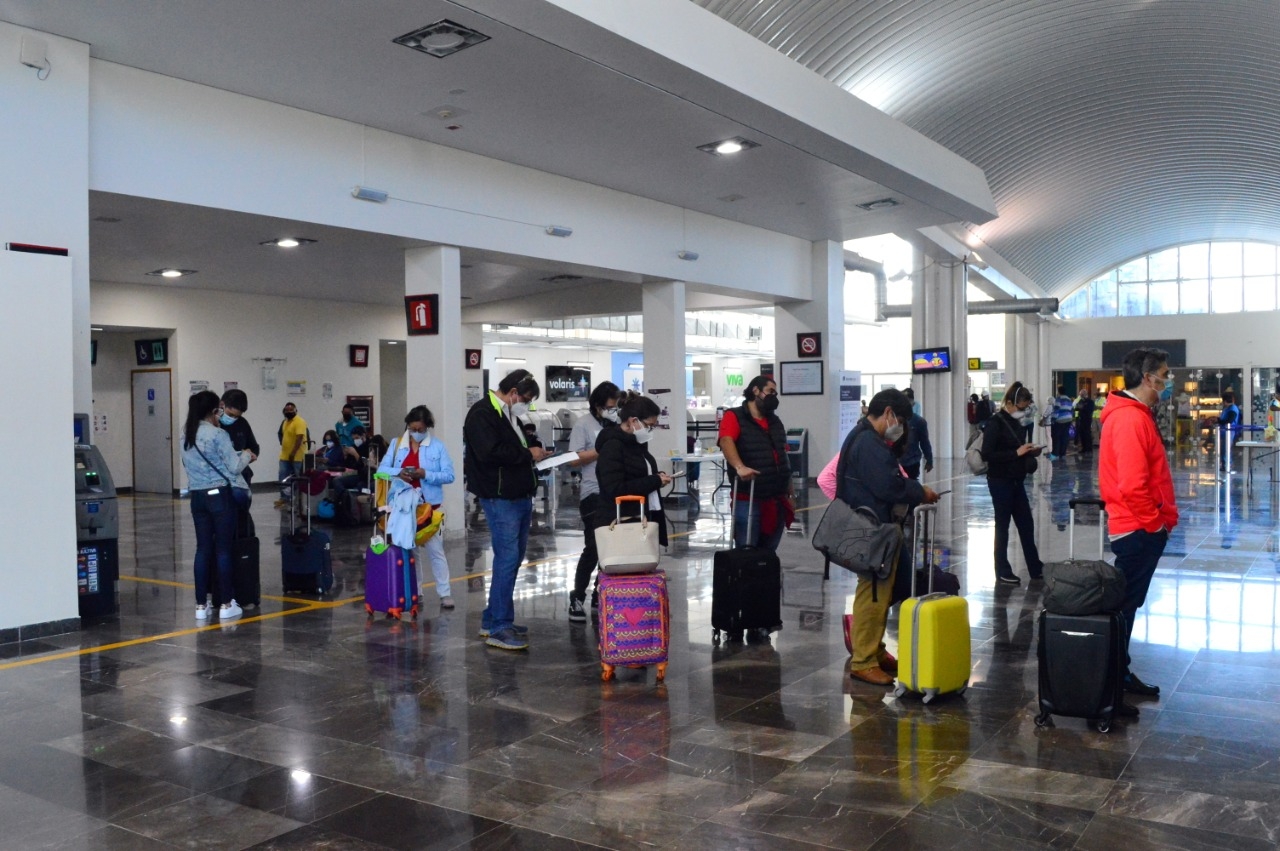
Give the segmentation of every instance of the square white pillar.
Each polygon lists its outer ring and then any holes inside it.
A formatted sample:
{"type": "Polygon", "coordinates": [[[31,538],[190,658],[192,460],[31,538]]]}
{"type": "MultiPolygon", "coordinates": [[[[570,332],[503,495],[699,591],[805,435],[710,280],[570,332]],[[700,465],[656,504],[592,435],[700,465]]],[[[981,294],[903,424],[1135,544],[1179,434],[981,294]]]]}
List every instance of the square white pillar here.
{"type": "Polygon", "coordinates": [[[683,282],[669,281],[644,285],[642,300],[644,375],[645,393],[665,407],[668,429],[658,429],[650,444],[650,450],[663,472],[671,472],[672,467],[668,459],[673,454],[684,454],[687,448],[686,429],[688,399],[685,340],[686,286],[683,282]]]}
{"type": "MultiPolygon", "coordinates": [[[[454,531],[464,529],[463,447],[463,426],[467,410],[464,387],[469,383],[480,383],[480,372],[465,370],[463,329],[461,317],[460,251],[453,246],[434,246],[405,250],[405,295],[437,294],[439,314],[436,318],[437,335],[408,335],[406,358],[406,397],[409,408],[425,403],[435,418],[434,438],[444,442],[456,474],[455,482],[444,487],[447,528],[454,531]]],[[[383,431],[388,440],[404,433],[404,411],[397,420],[385,424],[383,431]]]]}
{"type": "MultiPolygon", "coordinates": [[[[815,478],[826,463],[839,449],[839,404],[838,373],[845,369],[844,325],[844,295],[845,275],[843,245],[829,240],[811,244],[811,297],[810,301],[779,304],[774,308],[775,362],[822,360],[823,395],[781,395],[778,416],[788,428],[807,428],[809,432],[809,478],[815,478]],[[821,332],[821,358],[801,357],[796,336],[806,332],[821,332]]],[[[781,368],[775,365],[775,376],[780,376],[781,368]]]]}

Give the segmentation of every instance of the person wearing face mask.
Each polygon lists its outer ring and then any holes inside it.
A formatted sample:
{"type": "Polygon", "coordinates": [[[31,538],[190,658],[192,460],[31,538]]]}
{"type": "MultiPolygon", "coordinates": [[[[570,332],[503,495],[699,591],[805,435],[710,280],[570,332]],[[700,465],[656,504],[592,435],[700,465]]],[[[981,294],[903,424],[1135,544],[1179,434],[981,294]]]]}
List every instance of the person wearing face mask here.
{"type": "Polygon", "coordinates": [[[1057,394],[1052,401],[1051,420],[1050,428],[1052,447],[1048,460],[1052,461],[1064,459],[1068,449],[1070,430],[1074,416],[1073,403],[1070,397],[1066,395],[1064,385],[1057,385],[1057,394]]]}
{"type": "MultiPolygon", "coordinates": [[[[397,489],[408,487],[421,490],[422,502],[430,503],[434,511],[440,511],[444,498],[443,486],[455,482],[454,468],[443,442],[433,437],[434,417],[425,405],[418,405],[408,412],[405,418],[406,431],[390,443],[377,472],[395,476],[388,494],[388,503],[392,501],[397,489]]],[[[443,535],[436,533],[424,546],[426,556],[430,562],[441,607],[445,609],[455,608],[450,591],[450,575],[444,548],[443,535]]]]}
{"type": "Polygon", "coordinates": [[[353,446],[342,448],[341,464],[345,474],[333,479],[331,483],[340,522],[355,522],[355,513],[352,500],[348,493],[352,491],[358,491],[368,483],[367,472],[370,446],[364,426],[356,426],[352,431],[353,446]]]}
{"type": "Polygon", "coordinates": [[[341,419],[335,423],[335,430],[340,445],[345,448],[354,447],[354,430],[358,428],[365,429],[365,424],[355,415],[352,405],[346,403],[341,410],[341,419]]]}
{"type": "Polygon", "coordinates": [[[291,402],[286,404],[282,410],[283,420],[278,431],[281,447],[279,462],[280,497],[275,503],[275,508],[285,508],[289,503],[292,492],[288,480],[303,473],[303,459],[306,453],[307,433],[307,423],[298,413],[295,405],[291,402]]]}
{"type": "Polygon", "coordinates": [[[734,541],[736,547],[753,546],[775,553],[786,528],[795,517],[794,484],[789,465],[786,430],[776,413],[779,403],[776,384],[771,376],[759,375],[746,386],[743,406],[727,411],[721,421],[718,444],[724,454],[731,481],[737,483],[737,498],[734,510],[734,541]],[[751,495],[751,482],[755,483],[753,515],[749,519],[747,513],[751,495]]]}
{"type": "Polygon", "coordinates": [[[339,437],[336,431],[331,429],[325,432],[320,446],[315,449],[317,468],[335,471],[344,469],[343,456],[343,448],[339,441],[339,437]]]}
{"type": "Polygon", "coordinates": [[[464,471],[467,490],[477,497],[489,527],[493,558],[488,604],[482,615],[480,635],[488,645],[507,650],[528,649],[527,628],[515,624],[514,589],[519,566],[524,561],[532,515],[532,499],[538,485],[535,464],[552,454],[540,447],[529,446],[519,418],[540,394],[539,384],[527,370],[519,369],[505,376],[496,388],[475,403],[468,412],[464,425],[464,471]]]}
{"type": "MultiPolygon", "coordinates": [[[[596,475],[597,458],[596,441],[601,432],[618,424],[620,419],[618,405],[621,391],[613,382],[603,381],[590,392],[588,412],[578,417],[570,433],[568,451],[577,453],[577,460],[570,462],[570,466],[577,468],[581,475],[579,511],[585,533],[583,550],[578,560],[573,589],[570,593],[568,618],[570,622],[581,623],[586,621],[585,592],[598,563],[598,558],[593,531],[600,502],[600,490],[596,475]]],[[[597,595],[593,592],[592,609],[596,608],[597,595]]]]}
{"type": "MultiPolygon", "coordinates": [[[[254,461],[260,453],[260,447],[249,423],[244,415],[248,407],[247,394],[242,390],[237,388],[225,391],[221,398],[222,410],[219,417],[219,425],[228,435],[236,452],[249,451],[254,461]]],[[[246,487],[232,489],[238,508],[237,537],[250,537],[249,512],[252,500],[251,483],[254,471],[247,465],[241,472],[246,487]]]]}
{"type": "MultiPolygon", "coordinates": [[[[596,478],[599,488],[599,500],[593,528],[607,526],[617,518],[616,498],[622,496],[644,496],[648,498],[646,510],[650,521],[659,523],[659,541],[664,547],[668,542],[666,525],[659,495],[660,489],[671,483],[671,476],[658,470],[657,463],[646,446],[653,436],[661,410],[653,400],[643,396],[636,396],[623,403],[619,410],[620,427],[602,429],[597,438],[596,478]]],[[[622,518],[638,517],[641,509],[634,503],[623,503],[622,518]]]]}
{"type": "MultiPolygon", "coordinates": [[[[1158,562],[1179,518],[1166,451],[1152,409],[1165,394],[1171,394],[1175,378],[1168,367],[1168,354],[1161,349],[1143,347],[1129,352],[1121,362],[1125,390],[1112,392],[1101,416],[1107,438],[1099,444],[1099,488],[1106,506],[1108,531],[1116,566],[1126,577],[1125,596],[1122,610],[1126,619],[1126,650],[1137,610],[1143,605],[1158,562]]],[[[1124,689],[1133,694],[1152,696],[1159,694],[1158,687],[1144,683],[1129,671],[1127,655],[1124,689]]],[[[1137,710],[1127,706],[1122,714],[1137,715],[1137,710]]]]}
{"type": "MultiPolygon", "coordinates": [[[[847,437],[841,451],[843,475],[836,480],[836,495],[849,506],[870,508],[883,523],[894,522],[900,506],[906,509],[906,516],[920,503],[936,503],[939,495],[932,489],[904,475],[893,447],[905,436],[905,426],[912,417],[911,403],[900,390],[881,390],[868,402],[868,415],[861,419],[847,437]]],[[[885,580],[859,575],[852,608],[853,620],[852,655],[849,672],[853,678],[879,686],[893,685],[898,662],[886,649],[883,640],[897,569],[897,565],[885,580]]],[[[899,551],[899,561],[910,560],[910,552],[899,551]]]]}
{"type": "Polygon", "coordinates": [[[1016,526],[1030,578],[1036,580],[1041,579],[1043,567],[1034,538],[1034,521],[1025,488],[1026,476],[1035,469],[1035,460],[1044,448],[1026,441],[1023,426],[1033,402],[1032,393],[1020,382],[1015,382],[1007,388],[1001,407],[984,429],[981,453],[988,465],[987,482],[995,513],[994,563],[997,584],[1018,586],[1022,582],[1014,572],[1008,557],[1010,519],[1016,526]]]}

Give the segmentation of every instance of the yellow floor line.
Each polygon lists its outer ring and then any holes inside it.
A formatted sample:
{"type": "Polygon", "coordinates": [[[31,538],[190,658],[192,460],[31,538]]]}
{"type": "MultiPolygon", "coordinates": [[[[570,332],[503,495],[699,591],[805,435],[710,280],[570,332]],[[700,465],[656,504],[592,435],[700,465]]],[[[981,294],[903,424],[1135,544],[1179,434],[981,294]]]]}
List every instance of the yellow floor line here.
{"type": "MultiPolygon", "coordinates": [[[[118,578],[122,581],[127,581],[160,585],[171,587],[190,589],[194,589],[194,584],[154,578],[123,575],[118,578]]],[[[261,598],[277,602],[283,602],[304,605],[309,605],[319,601],[308,599],[261,594],[261,598]]]]}

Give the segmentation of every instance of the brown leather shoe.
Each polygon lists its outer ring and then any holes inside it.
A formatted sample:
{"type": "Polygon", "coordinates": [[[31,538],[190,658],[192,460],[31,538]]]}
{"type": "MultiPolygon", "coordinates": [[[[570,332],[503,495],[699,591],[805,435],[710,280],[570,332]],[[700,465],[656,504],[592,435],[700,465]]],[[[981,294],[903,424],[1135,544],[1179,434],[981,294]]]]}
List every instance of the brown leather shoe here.
{"type": "Polygon", "coordinates": [[[855,670],[850,672],[851,677],[874,685],[887,686],[894,684],[894,678],[879,667],[872,667],[860,670],[855,670]]]}
{"type": "Polygon", "coordinates": [[[896,674],[898,671],[898,660],[891,654],[886,651],[879,656],[879,666],[881,670],[889,674],[896,674]]]}

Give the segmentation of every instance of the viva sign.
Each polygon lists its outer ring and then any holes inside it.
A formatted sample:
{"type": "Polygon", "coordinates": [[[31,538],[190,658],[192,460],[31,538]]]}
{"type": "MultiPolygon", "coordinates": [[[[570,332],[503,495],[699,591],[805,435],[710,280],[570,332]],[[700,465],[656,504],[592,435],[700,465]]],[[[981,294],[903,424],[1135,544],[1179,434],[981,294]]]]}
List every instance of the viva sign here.
{"type": "Polygon", "coordinates": [[[734,373],[726,372],[724,376],[725,388],[725,395],[726,399],[741,396],[745,385],[744,375],[740,373],[734,373]]]}

